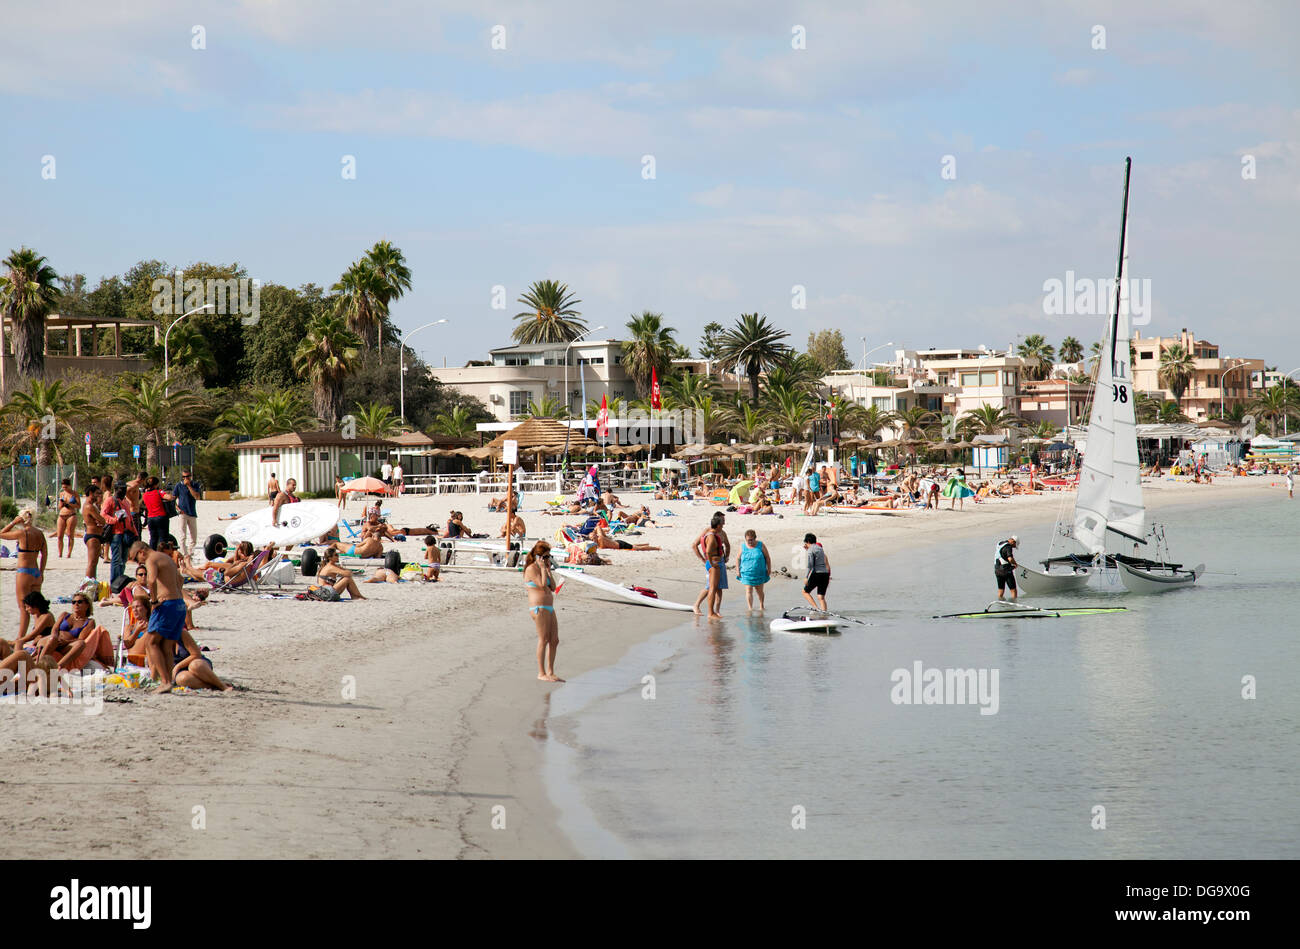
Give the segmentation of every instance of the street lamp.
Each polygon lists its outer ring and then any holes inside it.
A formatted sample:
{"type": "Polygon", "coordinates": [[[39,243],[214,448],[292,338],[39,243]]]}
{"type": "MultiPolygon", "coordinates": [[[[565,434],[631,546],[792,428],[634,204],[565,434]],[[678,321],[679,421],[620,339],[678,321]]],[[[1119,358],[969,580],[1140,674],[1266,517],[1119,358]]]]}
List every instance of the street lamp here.
{"type": "Polygon", "coordinates": [[[1221,402],[1221,419],[1226,413],[1226,394],[1223,388],[1224,379],[1228,373],[1234,369],[1246,364],[1250,360],[1244,359],[1237,360],[1238,366],[1230,366],[1223,371],[1220,376],[1221,402]]]}
{"type": "MultiPolygon", "coordinates": [[[[1284,435],[1288,434],[1288,430],[1289,412],[1284,408],[1283,417],[1284,415],[1284,435]]],[[[1300,371],[1300,367],[1297,367],[1286,374],[1283,378],[1285,380],[1290,380],[1291,376],[1300,371]]],[[[1287,388],[1285,385],[1283,388],[1287,388]]]]}
{"type": "Polygon", "coordinates": [[[404,407],[404,379],[406,368],[404,364],[404,353],[406,340],[420,331],[432,326],[446,323],[447,319],[443,318],[424,324],[404,335],[399,346],[399,413],[402,421],[405,422],[404,407]]]}
{"type": "Polygon", "coordinates": [[[864,347],[863,356],[862,372],[865,374],[867,370],[867,358],[871,353],[883,348],[895,345],[892,341],[876,347],[869,351],[866,348],[866,337],[860,337],[864,347]]]}
{"type": "Polygon", "coordinates": [[[214,304],[205,304],[183,314],[168,327],[164,334],[164,371],[165,395],[170,393],[166,384],[169,378],[169,352],[168,343],[170,332],[185,318],[197,312],[213,309],[214,304]]]}

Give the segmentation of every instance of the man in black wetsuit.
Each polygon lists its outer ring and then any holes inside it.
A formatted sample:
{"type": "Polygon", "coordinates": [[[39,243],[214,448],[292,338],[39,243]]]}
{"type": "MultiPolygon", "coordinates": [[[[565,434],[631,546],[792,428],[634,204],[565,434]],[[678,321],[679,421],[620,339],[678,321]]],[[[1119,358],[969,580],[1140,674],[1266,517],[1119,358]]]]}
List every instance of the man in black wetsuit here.
{"type": "Polygon", "coordinates": [[[1003,601],[1005,589],[1009,587],[1012,601],[1017,601],[1018,592],[1014,575],[1014,571],[1018,566],[1014,556],[1014,550],[1018,545],[1018,538],[1013,535],[1003,541],[999,541],[996,548],[995,577],[998,588],[998,599],[1003,601]]]}

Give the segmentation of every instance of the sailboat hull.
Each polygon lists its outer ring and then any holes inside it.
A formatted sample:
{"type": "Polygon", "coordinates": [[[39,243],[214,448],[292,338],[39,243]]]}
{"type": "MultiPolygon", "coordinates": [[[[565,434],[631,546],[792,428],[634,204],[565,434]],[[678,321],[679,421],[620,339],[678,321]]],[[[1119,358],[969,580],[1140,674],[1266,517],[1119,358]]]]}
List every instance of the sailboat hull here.
{"type": "Polygon", "coordinates": [[[1022,594],[1030,596],[1050,595],[1074,592],[1084,589],[1088,584],[1092,571],[1086,567],[1070,569],[1057,572],[1042,572],[1022,565],[1015,570],[1015,576],[1018,588],[1022,594]]]}
{"type": "Polygon", "coordinates": [[[1163,593],[1172,590],[1191,586],[1205,570],[1204,563],[1189,571],[1184,569],[1149,570],[1141,569],[1120,561],[1116,565],[1123,585],[1130,593],[1143,595],[1163,593]]]}

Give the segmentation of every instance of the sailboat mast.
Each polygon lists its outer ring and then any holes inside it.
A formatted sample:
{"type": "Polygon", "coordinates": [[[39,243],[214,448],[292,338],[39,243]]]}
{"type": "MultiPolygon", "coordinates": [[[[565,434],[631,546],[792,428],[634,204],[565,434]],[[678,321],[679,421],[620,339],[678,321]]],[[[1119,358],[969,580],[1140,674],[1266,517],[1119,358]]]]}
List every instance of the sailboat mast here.
{"type": "Polygon", "coordinates": [[[1115,301],[1111,327],[1112,333],[1111,348],[1112,374],[1117,373],[1118,338],[1119,312],[1122,282],[1125,278],[1124,269],[1124,260],[1126,247],[1127,221],[1131,167],[1131,157],[1126,157],[1121,223],[1115,294],[1115,301]]]}

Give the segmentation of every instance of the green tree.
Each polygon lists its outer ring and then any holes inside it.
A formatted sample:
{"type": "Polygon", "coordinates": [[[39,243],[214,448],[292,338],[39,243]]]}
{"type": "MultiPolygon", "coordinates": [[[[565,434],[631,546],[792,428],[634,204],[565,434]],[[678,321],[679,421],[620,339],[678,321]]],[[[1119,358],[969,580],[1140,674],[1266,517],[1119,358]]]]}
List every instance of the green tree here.
{"type": "Polygon", "coordinates": [[[1195,358],[1182,344],[1174,343],[1161,352],[1159,363],[1158,378],[1161,384],[1167,387],[1174,394],[1174,401],[1181,405],[1181,401],[1194,375],[1195,365],[1195,358]]]}
{"type": "Polygon", "coordinates": [[[683,372],[674,375],[668,382],[661,382],[663,393],[663,404],[665,409],[674,410],[693,407],[698,399],[705,397],[720,398],[721,388],[717,381],[709,376],[688,372],[683,372]]]}
{"type": "Polygon", "coordinates": [[[842,331],[836,329],[810,332],[807,345],[807,354],[819,365],[821,376],[834,371],[852,368],[852,363],[847,355],[842,331]]]}
{"type": "Polygon", "coordinates": [[[662,385],[667,372],[670,368],[676,343],[673,329],[664,325],[662,314],[645,311],[641,315],[632,317],[627,324],[629,339],[622,343],[623,366],[634,382],[638,393],[644,396],[651,391],[652,370],[658,373],[662,385]]]}
{"type": "Polygon", "coordinates": [[[401,251],[386,240],[380,240],[367,253],[365,262],[374,274],[376,287],[375,300],[381,325],[388,320],[391,301],[402,297],[412,287],[411,272],[401,251]]]}
{"type": "Polygon", "coordinates": [[[347,328],[362,340],[366,349],[377,348],[383,310],[381,300],[387,289],[367,260],[352,263],[330,290],[339,295],[336,299],[337,312],[345,317],[347,328]]]}
{"type": "Polygon", "coordinates": [[[301,391],[297,388],[290,389],[269,389],[260,391],[255,394],[255,405],[266,417],[271,434],[301,430],[314,424],[316,420],[312,415],[301,391]]]}
{"type": "Polygon", "coordinates": [[[313,399],[313,410],[329,429],[337,426],[343,401],[343,384],[357,362],[361,339],[349,329],[343,317],[329,314],[319,314],[308,325],[306,334],[295,354],[295,368],[310,382],[313,399]]]}
{"type": "Polygon", "coordinates": [[[783,365],[789,361],[792,350],[784,341],[790,335],[768,323],[767,318],[756,313],[741,315],[733,328],[725,333],[721,339],[720,363],[725,367],[743,366],[748,376],[752,405],[757,406],[759,402],[759,379],[761,372],[783,365]]]}
{"type": "Polygon", "coordinates": [[[1024,341],[1017,347],[1017,355],[1022,359],[1032,361],[1033,365],[1026,367],[1027,375],[1031,378],[1037,380],[1045,379],[1049,376],[1055,357],[1055,348],[1051,346],[1041,334],[1033,334],[1026,337],[1024,341]]]}
{"type": "Polygon", "coordinates": [[[240,402],[225,409],[216,419],[217,424],[212,433],[211,442],[216,444],[235,439],[246,439],[251,440],[265,437],[274,433],[267,412],[262,406],[249,402],[240,402]]]}
{"type": "Polygon", "coordinates": [[[723,422],[740,441],[748,443],[757,443],[772,431],[772,423],[769,413],[766,409],[753,406],[739,397],[734,403],[723,411],[723,422]]]}
{"type": "Polygon", "coordinates": [[[56,458],[61,464],[64,456],[58,445],[59,433],[76,433],[76,425],[92,411],[91,402],[74,394],[61,380],[47,383],[39,379],[32,379],[26,389],[13,392],[8,401],[0,410],[0,417],[15,429],[4,438],[10,447],[21,447],[31,452],[41,466],[47,466],[56,458]]]}
{"type": "Polygon", "coordinates": [[[448,412],[440,413],[436,417],[433,428],[439,434],[455,438],[469,438],[476,432],[476,422],[473,411],[464,406],[454,406],[448,412]]]}
{"type": "Polygon", "coordinates": [[[805,393],[786,387],[777,387],[767,389],[765,406],[775,430],[783,433],[791,440],[801,439],[814,418],[813,409],[805,393]]]}
{"type": "Polygon", "coordinates": [[[725,332],[725,327],[720,323],[713,320],[705,324],[699,343],[699,355],[701,359],[716,361],[722,357],[722,338],[725,332]]]}
{"type": "Polygon", "coordinates": [[[1072,336],[1068,336],[1060,343],[1059,355],[1062,362],[1067,363],[1075,363],[1079,362],[1083,359],[1084,353],[1083,347],[1079,340],[1072,336]]]}
{"type": "Polygon", "coordinates": [[[534,282],[517,301],[529,308],[516,314],[514,319],[522,322],[511,332],[515,341],[522,344],[569,342],[581,335],[587,328],[585,322],[577,318],[582,314],[574,308],[582,301],[575,298],[566,285],[549,279],[534,282]]]}
{"type": "Polygon", "coordinates": [[[301,386],[301,381],[294,368],[293,361],[298,346],[306,334],[307,325],[317,314],[333,311],[335,304],[332,298],[327,297],[319,286],[308,284],[296,290],[274,284],[265,284],[260,293],[260,318],[257,323],[245,326],[243,356],[236,376],[241,384],[253,384],[284,388],[301,386]]]}
{"type": "Polygon", "coordinates": [[[1181,407],[1177,401],[1170,400],[1160,404],[1157,412],[1155,421],[1164,424],[1170,424],[1185,423],[1189,421],[1188,417],[1181,411],[1181,407]]]}
{"type": "MultiPolygon", "coordinates": [[[[0,353],[6,352],[2,320],[8,319],[13,329],[15,360],[18,377],[24,381],[43,379],[45,356],[45,319],[59,303],[62,293],[58,285],[59,277],[43,256],[25,246],[11,252],[0,264],[0,353]]],[[[6,382],[3,376],[3,360],[0,358],[0,399],[4,398],[6,382]]]]}
{"type": "Polygon", "coordinates": [[[372,402],[367,404],[356,403],[357,434],[365,437],[385,439],[397,434],[400,430],[399,418],[388,405],[372,402]]]}
{"type": "Polygon", "coordinates": [[[525,413],[527,418],[548,418],[563,419],[568,417],[569,413],[561,400],[548,395],[544,397],[540,404],[530,400],[525,413]]]}
{"type": "Polygon", "coordinates": [[[1295,413],[1297,404],[1300,404],[1300,390],[1291,385],[1278,385],[1264,389],[1250,404],[1250,410],[1260,420],[1269,423],[1269,429],[1272,434],[1277,435],[1279,423],[1295,413]]]}
{"type": "Polygon", "coordinates": [[[1003,407],[998,407],[985,403],[975,409],[968,411],[962,415],[961,420],[971,430],[979,434],[994,434],[1012,429],[1023,420],[1003,407]]]}
{"type": "Polygon", "coordinates": [[[159,464],[158,450],[165,437],[165,432],[194,417],[202,410],[202,403],[193,393],[182,390],[168,390],[168,385],[158,373],[126,376],[120,379],[117,391],[107,404],[110,412],[118,421],[114,432],[130,429],[142,429],[146,446],[146,463],[149,468],[157,468],[159,464]]]}

